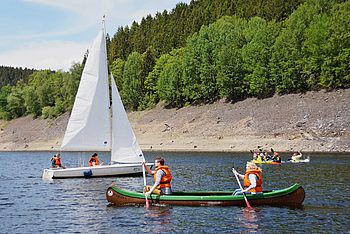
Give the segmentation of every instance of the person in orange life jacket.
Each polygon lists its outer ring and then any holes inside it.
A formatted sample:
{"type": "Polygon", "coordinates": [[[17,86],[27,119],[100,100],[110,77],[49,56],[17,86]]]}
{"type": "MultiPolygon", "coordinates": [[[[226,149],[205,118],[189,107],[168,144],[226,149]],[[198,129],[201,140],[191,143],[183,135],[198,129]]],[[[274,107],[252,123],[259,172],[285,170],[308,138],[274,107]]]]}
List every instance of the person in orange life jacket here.
{"type": "Polygon", "coordinates": [[[89,166],[95,166],[99,165],[99,162],[98,155],[99,154],[95,153],[90,157],[89,162],[89,166]]]}
{"type": "Polygon", "coordinates": [[[244,175],[243,175],[239,173],[233,168],[232,167],[232,172],[236,174],[242,179],[244,180],[244,188],[243,190],[239,189],[236,189],[233,194],[234,195],[241,195],[244,193],[252,194],[261,193],[262,191],[262,171],[255,163],[250,161],[251,162],[247,162],[246,167],[246,171],[244,175]]]}
{"type": "Polygon", "coordinates": [[[165,160],[161,157],[157,157],[155,160],[155,165],[156,167],[154,171],[151,171],[149,167],[144,163],[143,164],[148,174],[153,174],[154,176],[154,184],[151,188],[151,186],[146,186],[145,191],[145,195],[150,195],[151,193],[168,195],[172,193],[171,186],[170,181],[171,183],[172,178],[171,173],[168,167],[168,166],[163,165],[165,164],[165,160]]]}
{"type": "Polygon", "coordinates": [[[51,159],[51,167],[54,168],[60,168],[62,167],[63,169],[61,162],[60,154],[58,153],[59,154],[55,154],[51,159]]]}

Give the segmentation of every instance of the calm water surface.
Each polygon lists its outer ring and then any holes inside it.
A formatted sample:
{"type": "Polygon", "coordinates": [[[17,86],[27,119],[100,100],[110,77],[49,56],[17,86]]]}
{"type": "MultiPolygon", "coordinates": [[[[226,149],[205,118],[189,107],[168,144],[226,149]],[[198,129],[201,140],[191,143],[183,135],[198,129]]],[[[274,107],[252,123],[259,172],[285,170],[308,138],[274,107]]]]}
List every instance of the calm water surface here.
{"type": "MultiPolygon", "coordinates": [[[[262,165],[264,179],[263,188],[268,189],[281,189],[296,183],[302,184],[306,192],[306,198],[302,208],[275,207],[257,207],[251,210],[240,207],[152,207],[146,210],[144,206],[119,207],[109,206],[105,198],[105,191],[108,185],[114,182],[119,186],[129,189],[141,190],[143,186],[143,177],[75,179],[55,180],[47,183],[41,179],[43,169],[48,167],[52,152],[0,152],[0,210],[1,226],[0,233],[79,233],[83,232],[96,233],[142,233],[146,232],[157,233],[251,233],[293,233],[297,232],[316,233],[350,233],[349,219],[350,215],[350,155],[311,155],[311,162],[302,164],[262,165]]],[[[171,167],[173,176],[173,190],[233,190],[239,187],[230,169],[233,165],[242,173],[246,161],[250,159],[249,154],[199,153],[164,153],[167,164],[171,167]]],[[[86,164],[89,155],[76,153],[62,154],[63,164],[69,165],[86,164]]],[[[146,153],[146,161],[153,161],[156,156],[152,153],[146,153]]],[[[100,160],[108,162],[108,154],[100,154],[100,160]]],[[[147,177],[148,183],[152,183],[152,177],[147,177]]]]}

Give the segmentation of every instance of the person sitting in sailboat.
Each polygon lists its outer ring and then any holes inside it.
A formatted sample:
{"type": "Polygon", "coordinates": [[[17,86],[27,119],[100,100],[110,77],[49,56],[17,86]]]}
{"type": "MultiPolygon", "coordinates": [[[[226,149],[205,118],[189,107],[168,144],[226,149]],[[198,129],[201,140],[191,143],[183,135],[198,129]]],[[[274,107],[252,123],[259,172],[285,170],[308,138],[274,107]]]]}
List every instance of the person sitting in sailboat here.
{"type": "Polygon", "coordinates": [[[99,164],[98,154],[96,153],[95,153],[90,157],[89,161],[89,165],[90,167],[94,166],[98,166],[99,164]]]}
{"type": "Polygon", "coordinates": [[[59,152],[58,154],[55,154],[51,159],[51,168],[65,168],[63,167],[62,167],[61,160],[59,152]]]}
{"type": "Polygon", "coordinates": [[[238,175],[244,182],[244,188],[243,190],[239,189],[236,189],[233,194],[234,195],[241,195],[244,193],[252,194],[261,193],[262,191],[262,171],[254,162],[250,161],[246,163],[246,171],[244,175],[243,175],[239,173],[233,168],[232,167],[232,172],[238,175]]]}
{"type": "Polygon", "coordinates": [[[161,194],[168,195],[172,193],[171,186],[171,184],[172,176],[168,166],[165,166],[165,161],[162,157],[157,157],[155,160],[155,165],[156,167],[154,171],[151,171],[149,167],[144,163],[143,164],[148,174],[153,174],[154,176],[154,184],[151,188],[151,186],[146,186],[145,189],[145,195],[147,196],[153,193],[160,195],[161,194]]]}

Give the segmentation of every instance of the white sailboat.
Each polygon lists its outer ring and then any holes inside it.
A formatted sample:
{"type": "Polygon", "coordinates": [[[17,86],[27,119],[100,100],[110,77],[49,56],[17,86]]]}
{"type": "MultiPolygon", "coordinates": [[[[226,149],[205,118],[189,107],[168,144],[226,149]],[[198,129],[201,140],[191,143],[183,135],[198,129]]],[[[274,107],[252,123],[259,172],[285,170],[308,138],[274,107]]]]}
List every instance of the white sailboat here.
{"type": "Polygon", "coordinates": [[[142,174],[143,169],[142,164],[145,160],[129,121],[123,105],[116,85],[113,77],[111,77],[112,103],[110,106],[106,44],[104,30],[100,31],[95,40],[91,49],[84,68],[72,111],[61,146],[61,151],[111,151],[111,160],[110,164],[91,167],[87,166],[82,167],[59,169],[54,168],[44,169],[43,175],[43,179],[110,176],[142,174]]]}

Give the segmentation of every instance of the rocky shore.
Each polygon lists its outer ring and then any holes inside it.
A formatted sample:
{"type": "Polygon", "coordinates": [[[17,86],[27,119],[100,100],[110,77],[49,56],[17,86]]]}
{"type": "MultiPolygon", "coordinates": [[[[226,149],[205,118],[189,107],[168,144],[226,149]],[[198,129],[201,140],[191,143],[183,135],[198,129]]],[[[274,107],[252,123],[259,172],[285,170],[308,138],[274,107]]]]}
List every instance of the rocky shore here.
{"type": "MultiPolygon", "coordinates": [[[[233,152],[248,151],[260,145],[280,151],[329,152],[350,152],[350,89],[329,92],[323,91],[284,95],[260,100],[255,98],[251,98],[232,104],[222,100],[211,104],[196,106],[190,106],[178,109],[167,109],[161,104],[150,110],[127,113],[142,149],[148,151],[222,151],[233,152]]],[[[1,121],[0,144],[0,150],[4,151],[23,150],[31,151],[42,150],[55,150],[59,149],[69,117],[67,113],[54,120],[34,119],[30,116],[24,117],[10,121],[1,121]]]]}

